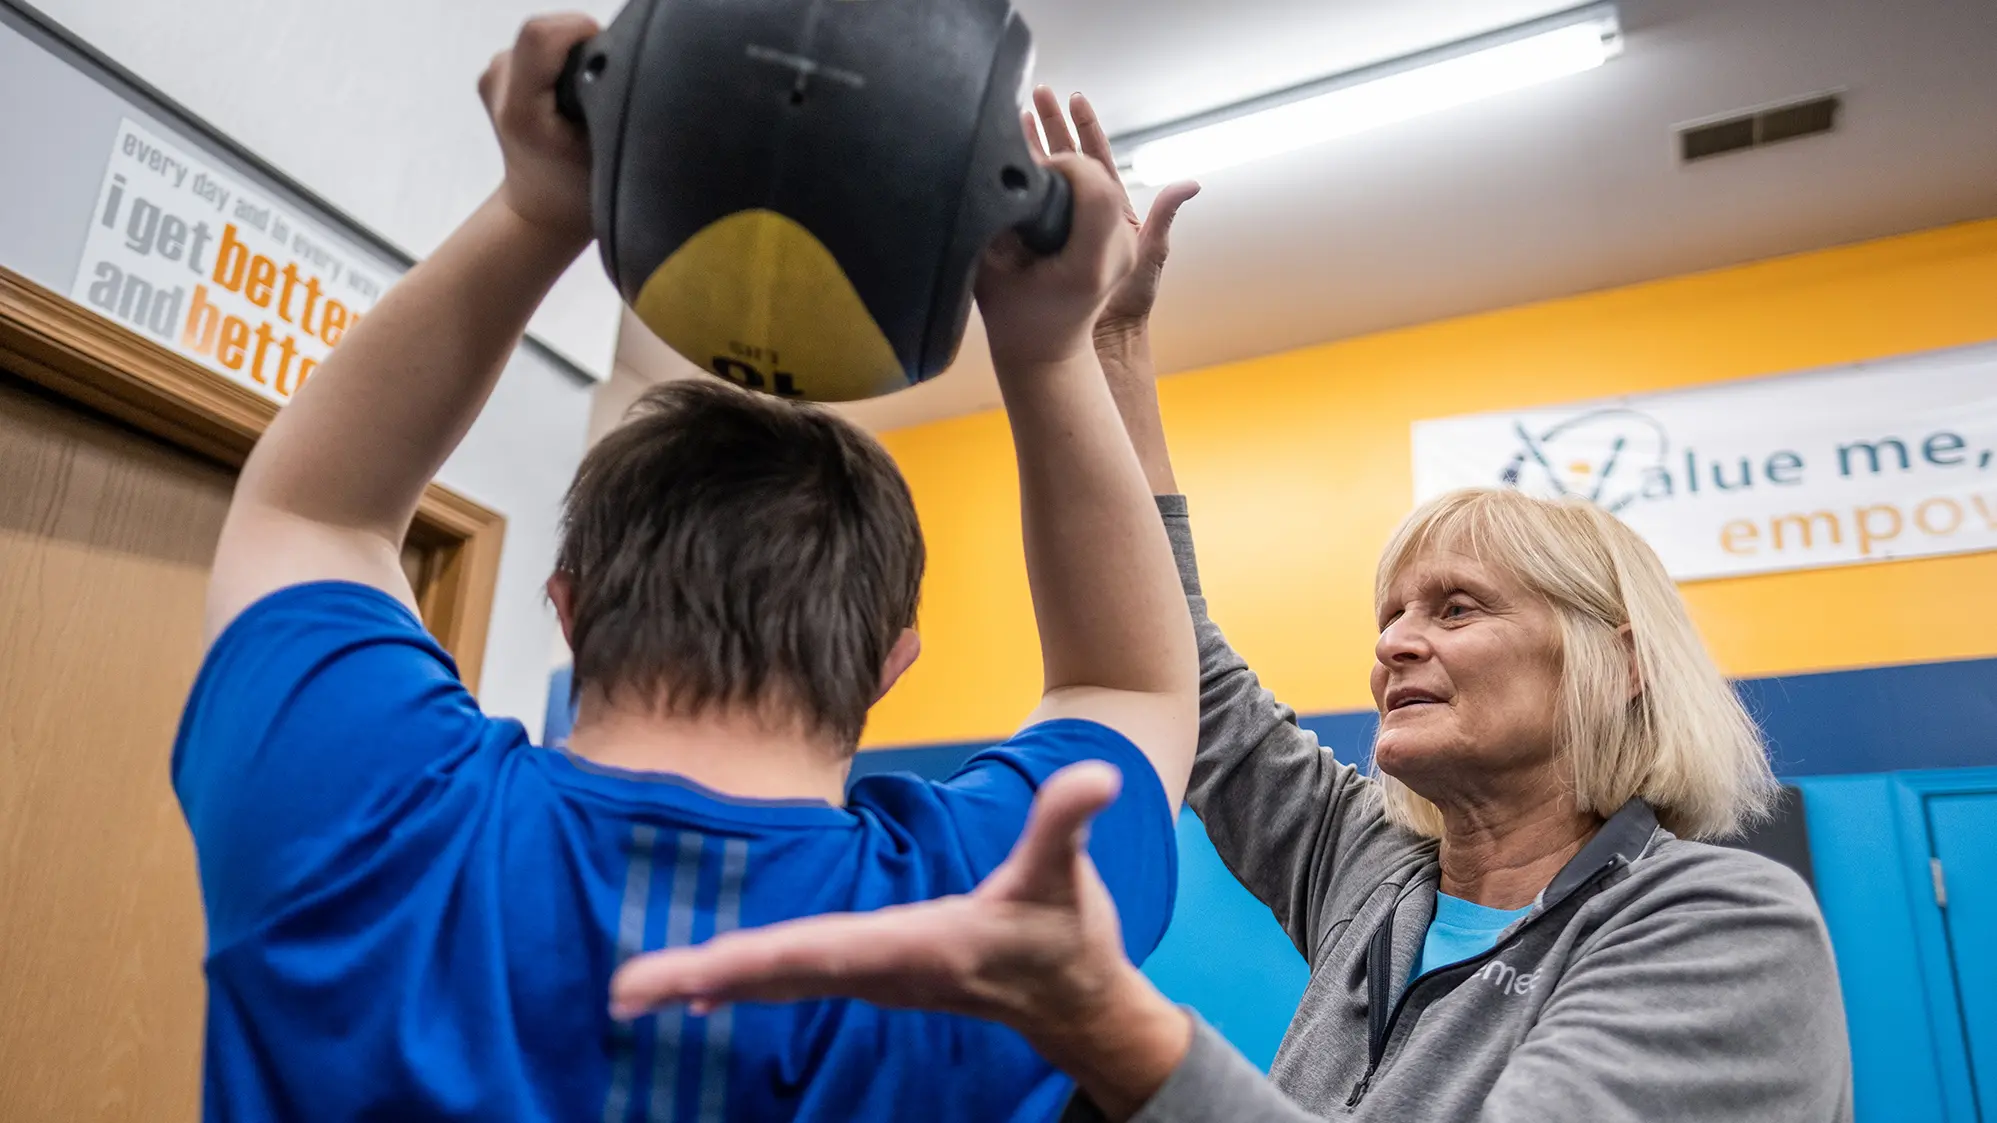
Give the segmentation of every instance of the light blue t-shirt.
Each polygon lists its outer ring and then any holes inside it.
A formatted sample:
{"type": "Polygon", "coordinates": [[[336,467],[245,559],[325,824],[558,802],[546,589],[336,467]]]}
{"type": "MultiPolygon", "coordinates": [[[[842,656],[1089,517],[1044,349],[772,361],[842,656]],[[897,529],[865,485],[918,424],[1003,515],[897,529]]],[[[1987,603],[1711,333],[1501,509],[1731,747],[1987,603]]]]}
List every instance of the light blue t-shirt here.
{"type": "Polygon", "coordinates": [[[816,1123],[1034,1123],[1057,1116],[1071,1086],[1017,1034],[989,1022],[842,1000],[726,1007],[701,1018],[678,1006],[621,1026],[607,1015],[608,979],[619,961],[641,950],[700,943],[719,933],[823,913],[866,910],[970,891],[1008,855],[1041,782],[1068,763],[1102,758],[1123,770],[1123,793],[1092,825],[1089,850],[1118,907],[1128,954],[1141,961],[1169,921],[1176,877],[1173,816],[1161,785],[1137,747],[1105,726],[1074,720],[1040,723],[972,759],[948,781],[887,774],[858,781],[845,804],[732,798],[669,774],[620,772],[531,745],[519,723],[486,716],[415,616],[387,595],[360,585],[324,583],[288,587],[246,610],[215,643],[189,697],[172,772],[196,845],[209,936],[204,1115],[209,1123],[385,1120],[631,1123],[779,1119],[816,1123]]]}
{"type": "Polygon", "coordinates": [[[1435,915],[1427,931],[1421,954],[1413,966],[1410,980],[1429,970],[1443,967],[1480,955],[1494,947],[1503,931],[1530,912],[1531,906],[1510,910],[1492,908],[1439,892],[1436,899],[1435,915]]]}

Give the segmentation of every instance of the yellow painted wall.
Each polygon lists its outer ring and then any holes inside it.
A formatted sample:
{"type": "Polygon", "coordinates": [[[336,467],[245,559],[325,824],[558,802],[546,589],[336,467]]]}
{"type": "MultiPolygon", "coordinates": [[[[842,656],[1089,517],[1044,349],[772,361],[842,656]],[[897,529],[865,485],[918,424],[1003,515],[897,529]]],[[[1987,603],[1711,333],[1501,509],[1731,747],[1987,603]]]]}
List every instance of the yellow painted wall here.
{"type": "MultiPolygon", "coordinates": [[[[1304,713],[1367,708],[1372,643],[1371,576],[1377,551],[1412,503],[1410,425],[1414,420],[1692,386],[1997,339],[1997,219],[1389,332],[1173,376],[1160,389],[1178,479],[1190,498],[1206,591],[1215,617],[1276,694],[1304,713]]],[[[1032,707],[1040,690],[1037,647],[1023,571],[1010,440],[1001,414],[987,413],[891,432],[883,438],[910,480],[931,550],[921,621],[925,654],[875,713],[866,744],[882,747],[1003,737],[1032,707]]],[[[1684,591],[1714,652],[1729,674],[1748,676],[1997,654],[1997,553],[1697,582],[1684,591]]]]}

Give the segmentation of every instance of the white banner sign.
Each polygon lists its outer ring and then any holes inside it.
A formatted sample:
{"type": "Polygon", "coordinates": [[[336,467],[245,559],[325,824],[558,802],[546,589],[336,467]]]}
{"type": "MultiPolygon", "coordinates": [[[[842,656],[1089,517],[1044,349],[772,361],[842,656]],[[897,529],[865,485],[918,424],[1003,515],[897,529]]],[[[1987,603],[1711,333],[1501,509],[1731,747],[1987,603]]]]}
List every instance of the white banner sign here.
{"type": "Polygon", "coordinates": [[[381,269],[347,242],[252,190],[227,173],[125,119],[117,134],[70,297],[278,402],[288,399],[340,338],[374,305],[389,281],[381,269]]]}
{"type": "Polygon", "coordinates": [[[1584,496],[1615,513],[1653,545],[1675,579],[1688,580],[1997,549],[1997,345],[1982,346],[1795,375],[1561,407],[1421,421],[1412,426],[1416,501],[1459,487],[1511,485],[1537,496],[1584,496]]]}

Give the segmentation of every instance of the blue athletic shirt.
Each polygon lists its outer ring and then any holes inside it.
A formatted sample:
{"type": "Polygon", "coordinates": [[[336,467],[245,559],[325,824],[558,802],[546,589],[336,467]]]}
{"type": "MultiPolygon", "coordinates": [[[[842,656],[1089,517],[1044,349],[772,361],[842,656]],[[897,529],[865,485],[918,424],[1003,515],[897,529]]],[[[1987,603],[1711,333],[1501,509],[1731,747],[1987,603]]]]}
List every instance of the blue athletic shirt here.
{"type": "Polygon", "coordinates": [[[1119,907],[1127,950],[1141,961],[1168,923],[1176,880],[1174,822],[1156,774],[1132,743],[1099,724],[1070,720],[1042,723],[975,757],[946,782],[893,774],[858,781],[846,804],[735,799],[668,774],[615,772],[533,745],[518,722],[486,718],[421,623],[391,596],[355,583],[317,583],[283,589],[246,610],[214,644],[193,687],[173,754],[173,780],[195,840],[208,927],[205,1116],[209,1121],[506,1120],[697,1123],[719,1120],[1036,1120],[1056,1115],[1070,1087],[1012,1031],[976,1020],[840,1001],[738,1006],[695,1018],[676,1008],[620,1027],[606,1013],[613,967],[636,951],[699,943],[720,932],[828,912],[870,909],[968,891],[1009,854],[1039,783],[1077,759],[1106,759],[1124,773],[1124,792],[1092,829],[1090,851],[1119,907]]]}
{"type": "Polygon", "coordinates": [[[1425,936],[1423,947],[1411,971],[1410,979],[1429,971],[1479,956],[1495,947],[1503,932],[1530,912],[1531,905],[1513,910],[1496,909],[1450,895],[1438,892],[1435,913],[1425,936]]]}

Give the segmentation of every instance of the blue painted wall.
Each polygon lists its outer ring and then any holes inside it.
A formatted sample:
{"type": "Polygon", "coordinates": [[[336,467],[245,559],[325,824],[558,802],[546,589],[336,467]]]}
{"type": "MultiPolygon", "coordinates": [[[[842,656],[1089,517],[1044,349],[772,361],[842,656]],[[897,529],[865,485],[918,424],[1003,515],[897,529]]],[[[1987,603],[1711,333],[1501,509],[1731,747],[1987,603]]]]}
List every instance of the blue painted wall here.
{"type": "Polygon", "coordinates": [[[1767,735],[1777,773],[1787,779],[1808,776],[1987,766],[1997,762],[1997,659],[1978,659],[1744,680],[1736,685],[1767,735]]]}
{"type": "Polygon", "coordinates": [[[1197,817],[1186,811],[1178,823],[1180,884],[1174,921],[1144,967],[1144,973],[1168,996],[1195,1009],[1253,1062],[1267,1071],[1308,982],[1308,966],[1265,907],[1235,881],[1214,849],[1197,817]]]}

